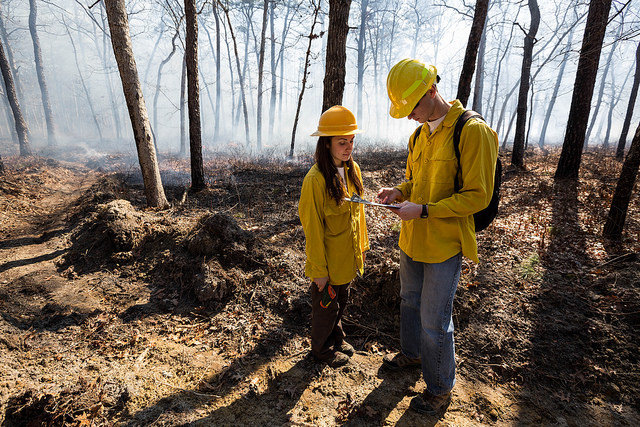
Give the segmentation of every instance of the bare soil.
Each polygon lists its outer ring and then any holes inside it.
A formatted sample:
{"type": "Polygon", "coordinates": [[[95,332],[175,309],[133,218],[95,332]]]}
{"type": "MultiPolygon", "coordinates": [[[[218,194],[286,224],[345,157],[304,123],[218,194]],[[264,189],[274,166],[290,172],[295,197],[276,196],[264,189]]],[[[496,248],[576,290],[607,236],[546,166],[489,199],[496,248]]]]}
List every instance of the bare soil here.
{"type": "MultiPolygon", "coordinates": [[[[296,213],[300,187],[311,159],[288,163],[272,159],[244,160],[219,158],[206,164],[208,188],[194,195],[188,191],[188,159],[162,158],[163,180],[172,208],[163,210],[146,209],[139,173],[118,154],[92,160],[3,157],[6,171],[0,178],[0,416],[2,426],[211,425],[403,425],[474,426],[481,425],[640,426],[640,203],[636,186],[622,242],[608,242],[600,237],[621,164],[604,153],[585,153],[579,183],[553,183],[557,152],[528,156],[526,170],[505,169],[499,218],[478,236],[481,264],[465,261],[455,303],[456,343],[458,378],[449,410],[441,417],[424,417],[408,409],[410,399],[425,388],[419,372],[390,373],[381,368],[383,355],[399,348],[398,220],[384,209],[366,208],[372,250],[367,254],[365,275],[354,282],[345,325],[349,340],[358,350],[348,365],[336,370],[315,361],[308,355],[310,303],[307,280],[303,277],[304,235],[296,213]]],[[[367,198],[372,198],[379,187],[402,182],[405,153],[390,150],[356,154],[363,171],[367,198]]]]}

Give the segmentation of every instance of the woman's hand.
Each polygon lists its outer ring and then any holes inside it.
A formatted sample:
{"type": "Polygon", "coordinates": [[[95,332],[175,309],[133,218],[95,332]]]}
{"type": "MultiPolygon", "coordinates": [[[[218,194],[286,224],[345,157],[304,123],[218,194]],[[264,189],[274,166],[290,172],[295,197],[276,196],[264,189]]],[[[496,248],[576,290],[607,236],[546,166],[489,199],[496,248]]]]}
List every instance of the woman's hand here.
{"type": "Polygon", "coordinates": [[[317,286],[319,291],[322,292],[329,279],[329,276],[325,276],[327,277],[318,278],[314,278],[313,281],[316,285],[317,286]]]}

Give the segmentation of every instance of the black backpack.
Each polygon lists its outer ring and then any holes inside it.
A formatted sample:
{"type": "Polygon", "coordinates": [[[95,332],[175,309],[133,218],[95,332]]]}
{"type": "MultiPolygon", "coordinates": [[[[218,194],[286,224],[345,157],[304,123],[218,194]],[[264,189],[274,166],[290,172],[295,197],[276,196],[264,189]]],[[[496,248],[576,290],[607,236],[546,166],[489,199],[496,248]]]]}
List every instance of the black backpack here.
{"type": "MultiPolygon", "coordinates": [[[[494,182],[494,187],[492,197],[487,207],[475,213],[474,214],[475,231],[478,232],[483,230],[489,226],[497,214],[499,202],[502,171],[502,165],[498,156],[496,163],[494,182]]],[[[455,154],[458,162],[458,169],[461,170],[460,161],[460,153],[459,146],[462,129],[465,123],[472,118],[479,118],[485,120],[481,115],[471,110],[465,110],[459,117],[456,122],[454,129],[453,140],[455,154]]],[[[454,191],[458,193],[461,187],[456,173],[454,180],[454,191]]],[[[420,133],[422,125],[416,130],[412,146],[413,147],[420,133]]]]}

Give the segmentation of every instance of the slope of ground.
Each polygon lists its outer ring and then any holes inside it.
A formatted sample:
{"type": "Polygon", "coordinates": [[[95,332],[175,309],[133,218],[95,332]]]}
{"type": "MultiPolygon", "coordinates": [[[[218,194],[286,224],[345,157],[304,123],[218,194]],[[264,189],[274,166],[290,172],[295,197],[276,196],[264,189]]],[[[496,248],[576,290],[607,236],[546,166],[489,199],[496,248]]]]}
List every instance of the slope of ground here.
{"type": "MultiPolygon", "coordinates": [[[[620,165],[613,158],[587,152],[578,185],[552,183],[557,153],[528,157],[526,171],[505,170],[500,216],[490,228],[478,235],[481,264],[465,263],[455,303],[458,379],[450,409],[442,418],[419,416],[408,409],[409,400],[424,388],[419,372],[391,373],[380,368],[383,355],[398,348],[398,221],[384,209],[366,209],[371,243],[365,275],[354,282],[345,328],[358,353],[347,366],[334,370],[309,358],[309,301],[307,280],[303,277],[304,236],[297,217],[297,199],[309,160],[286,164],[273,160],[239,161],[225,158],[206,164],[209,188],[197,194],[188,193],[188,160],[162,159],[163,177],[172,208],[161,211],[146,208],[139,176],[125,172],[118,155],[104,160],[101,173],[91,170],[98,162],[74,163],[2,156],[8,172],[0,179],[0,414],[3,425],[469,425],[639,425],[640,222],[638,197],[632,201],[623,242],[609,243],[599,237],[620,165]]],[[[359,154],[368,199],[382,186],[402,181],[404,153],[391,151],[359,154]]]]}

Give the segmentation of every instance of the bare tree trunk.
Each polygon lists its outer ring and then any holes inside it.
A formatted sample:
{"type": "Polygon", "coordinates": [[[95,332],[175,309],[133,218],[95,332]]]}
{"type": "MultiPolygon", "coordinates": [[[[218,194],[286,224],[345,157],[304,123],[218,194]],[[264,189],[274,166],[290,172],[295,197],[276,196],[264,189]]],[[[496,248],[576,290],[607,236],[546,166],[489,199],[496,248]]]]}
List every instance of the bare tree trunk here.
{"type": "Polygon", "coordinates": [[[37,11],[36,0],[29,0],[30,7],[29,20],[29,28],[33,44],[35,63],[36,73],[40,88],[43,106],[47,129],[48,145],[52,146],[56,145],[56,139],[52,113],[49,95],[44,74],[44,70],[39,38],[37,32],[36,24],[37,16],[37,11]]]}
{"type": "Polygon", "coordinates": [[[616,151],[616,157],[622,160],[626,143],[626,139],[629,129],[637,96],[640,83],[640,44],[639,42],[636,51],[636,69],[628,106],[623,125],[623,127],[616,151]]]}
{"type": "Polygon", "coordinates": [[[265,54],[265,45],[267,21],[267,17],[269,5],[269,0],[264,0],[263,7],[263,14],[261,34],[259,55],[258,78],[257,108],[257,149],[259,152],[262,148],[262,103],[263,95],[262,91],[263,83],[264,58],[265,54]]]}
{"type": "Polygon", "coordinates": [[[289,158],[293,158],[296,132],[302,101],[306,86],[308,72],[308,68],[310,64],[311,47],[313,39],[319,37],[313,32],[317,23],[317,19],[320,8],[320,0],[316,6],[314,3],[313,22],[308,38],[309,38],[307,51],[305,57],[305,64],[303,74],[301,90],[299,95],[292,133],[289,158]]]}
{"type": "Polygon", "coordinates": [[[236,64],[239,80],[244,118],[245,126],[245,141],[247,148],[250,144],[249,133],[249,129],[248,116],[245,93],[244,88],[244,81],[239,56],[236,40],[232,25],[230,19],[229,12],[228,8],[221,4],[221,0],[218,0],[218,3],[224,11],[227,21],[230,33],[232,38],[236,61],[236,64]]]}
{"type": "MultiPolygon", "coordinates": [[[[20,78],[17,71],[13,57],[13,53],[9,43],[9,39],[5,24],[1,14],[0,15],[0,37],[1,37],[5,47],[5,52],[10,68],[14,81],[17,98],[22,100],[23,96],[23,92],[20,78]]],[[[2,2],[0,0],[0,7],[2,6],[2,2]]]]}
{"type": "MultiPolygon", "coordinates": [[[[154,97],[153,102],[153,128],[157,131],[159,126],[158,117],[158,110],[157,106],[161,85],[162,70],[176,52],[176,40],[179,36],[179,32],[177,29],[172,39],[172,50],[168,56],[162,61],[158,67],[156,82],[154,97]]],[[[157,140],[155,145],[157,146],[157,140]]]]}
{"type": "MultiPolygon", "coordinates": [[[[616,96],[615,71],[613,68],[611,74],[611,102],[608,111],[607,126],[605,136],[603,142],[603,149],[608,150],[609,148],[609,140],[611,132],[612,122],[612,116],[615,109],[621,98],[620,96],[616,96]]],[[[630,67],[623,83],[620,87],[622,88],[626,86],[632,71],[630,67]]]]}
{"type": "Polygon", "coordinates": [[[577,180],[581,161],[582,150],[590,108],[604,36],[612,0],[592,0],[589,5],[589,10],[574,87],[571,106],[562,150],[555,175],[555,179],[569,178],[577,180]]]}
{"type": "Polygon", "coordinates": [[[277,61],[275,53],[275,33],[274,18],[276,5],[276,1],[271,5],[269,21],[271,42],[270,45],[270,60],[271,82],[269,117],[269,131],[268,129],[269,140],[273,140],[273,134],[275,115],[277,82],[276,75],[276,71],[277,61]]]}
{"type": "Polygon", "coordinates": [[[613,197],[610,210],[603,230],[603,235],[610,238],[617,239],[621,238],[630,200],[633,193],[635,182],[640,164],[640,124],[637,128],[628,153],[623,165],[613,197]]]}
{"type": "Polygon", "coordinates": [[[614,52],[620,38],[620,34],[622,33],[623,25],[621,25],[618,34],[611,47],[611,49],[604,65],[604,68],[600,82],[597,100],[595,101],[595,105],[593,112],[590,116],[588,129],[584,140],[583,149],[588,146],[592,130],[597,120],[597,118],[602,101],[607,79],[608,71],[610,67],[614,52]]]}
{"type": "Polygon", "coordinates": [[[357,48],[357,123],[362,123],[363,117],[363,107],[364,72],[365,64],[366,42],[365,32],[367,19],[367,11],[369,0],[361,0],[360,9],[360,21],[357,48]]]}
{"type": "Polygon", "coordinates": [[[478,49],[482,35],[488,11],[489,0],[477,0],[475,10],[473,21],[467,44],[462,70],[458,86],[457,98],[461,101],[462,105],[466,106],[471,90],[471,82],[473,78],[475,67],[478,49]]]}
{"type": "Polygon", "coordinates": [[[192,186],[191,189],[196,192],[206,188],[203,163],[201,130],[198,64],[198,27],[196,9],[196,0],[184,0],[185,9],[186,37],[185,55],[187,72],[188,94],[189,132],[192,186]]]}
{"type": "Polygon", "coordinates": [[[183,54],[182,69],[181,77],[180,96],[180,155],[182,156],[186,155],[186,111],[185,109],[187,93],[186,95],[187,78],[186,55],[186,51],[184,56],[183,54]]]}
{"type": "Polygon", "coordinates": [[[129,32],[129,25],[124,0],[104,0],[110,30],[113,49],[120,73],[123,90],[129,112],[145,189],[145,194],[148,206],[163,208],[169,206],[162,185],[148,117],[143,94],[138,75],[129,32]]]}
{"type": "MultiPolygon", "coordinates": [[[[103,32],[102,43],[101,56],[104,69],[105,78],[109,95],[112,113],[114,121],[114,126],[116,129],[116,136],[118,140],[122,140],[120,116],[118,109],[111,79],[111,73],[106,71],[110,69],[107,58],[108,33],[106,30],[108,24],[101,8],[101,15],[103,24],[105,29],[103,32]]],[[[98,43],[96,37],[96,48],[98,43]]]]}
{"type": "Polygon", "coordinates": [[[20,144],[20,156],[31,156],[31,150],[28,138],[28,130],[27,125],[22,113],[17,96],[15,87],[9,63],[1,42],[0,45],[0,67],[6,88],[8,100],[12,110],[14,118],[16,131],[20,144]]]}
{"type": "Polygon", "coordinates": [[[540,139],[538,144],[541,149],[544,145],[546,137],[546,133],[548,126],[557,97],[560,87],[568,57],[571,50],[572,39],[573,37],[573,32],[570,32],[565,53],[561,62],[559,71],[554,88],[549,104],[546,109],[545,117],[541,132],[540,139]]]}
{"type": "Polygon", "coordinates": [[[329,0],[329,21],[327,41],[326,59],[322,111],[323,112],[335,105],[342,104],[345,81],[346,70],[345,66],[346,62],[346,42],[349,28],[348,22],[351,0],[329,0]]]}
{"type": "Polygon", "coordinates": [[[485,23],[478,52],[478,55],[476,63],[475,82],[472,109],[477,112],[483,114],[483,105],[482,103],[484,83],[484,62],[486,46],[486,23],[485,23]]]}
{"type": "Polygon", "coordinates": [[[101,144],[103,141],[103,136],[101,128],[99,124],[97,116],[92,100],[89,90],[86,84],[79,64],[77,52],[76,48],[75,43],[70,33],[69,28],[66,24],[63,18],[64,27],[69,37],[70,41],[72,45],[74,55],[76,68],[86,97],[94,124],[98,132],[101,144]]]}
{"type": "Polygon", "coordinates": [[[536,0],[528,0],[531,17],[531,21],[529,30],[524,41],[524,49],[517,110],[517,116],[514,142],[511,163],[516,166],[522,167],[523,163],[527,114],[527,99],[529,94],[533,48],[540,21],[540,11],[536,0]]]}
{"type": "MultiPolygon", "coordinates": [[[[2,96],[3,109],[6,116],[7,124],[7,130],[11,137],[13,142],[17,145],[19,145],[19,140],[15,128],[12,124],[13,120],[11,107],[8,100],[8,96],[2,96]]],[[[9,94],[5,87],[4,79],[0,79],[0,90],[2,90],[2,94],[9,94]]]]}

